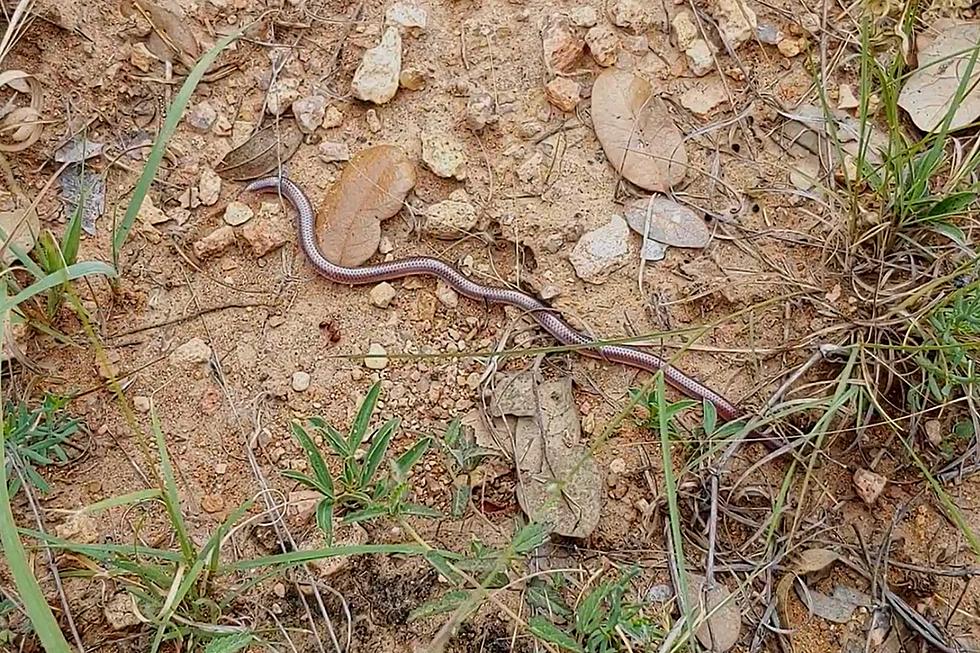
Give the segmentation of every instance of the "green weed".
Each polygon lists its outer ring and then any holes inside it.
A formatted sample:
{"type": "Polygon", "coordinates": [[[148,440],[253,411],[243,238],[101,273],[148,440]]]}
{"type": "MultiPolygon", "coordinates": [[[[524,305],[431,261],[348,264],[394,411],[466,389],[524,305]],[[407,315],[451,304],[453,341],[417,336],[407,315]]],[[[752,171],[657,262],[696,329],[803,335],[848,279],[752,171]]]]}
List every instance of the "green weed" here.
{"type": "Polygon", "coordinates": [[[8,479],[8,490],[11,496],[15,496],[21,488],[21,475],[35,488],[44,493],[49,492],[49,486],[37,468],[68,462],[68,456],[65,449],[80,429],[80,421],[70,417],[65,410],[68,400],[47,394],[38,408],[30,409],[24,404],[9,403],[3,414],[3,435],[7,456],[7,467],[5,471],[8,479]]]}

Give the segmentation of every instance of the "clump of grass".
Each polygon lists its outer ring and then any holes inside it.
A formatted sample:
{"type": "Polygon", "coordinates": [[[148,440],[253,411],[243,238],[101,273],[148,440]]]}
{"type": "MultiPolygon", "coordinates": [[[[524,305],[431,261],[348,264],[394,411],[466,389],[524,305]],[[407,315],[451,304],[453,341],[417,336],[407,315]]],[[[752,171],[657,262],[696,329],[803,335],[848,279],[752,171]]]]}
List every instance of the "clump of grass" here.
{"type": "Polygon", "coordinates": [[[3,415],[3,438],[6,449],[7,462],[5,471],[8,479],[8,490],[11,496],[15,496],[21,488],[21,477],[41,492],[48,493],[49,487],[38,468],[68,462],[66,448],[80,429],[80,422],[66,412],[67,399],[47,394],[39,407],[31,409],[25,404],[8,403],[3,415]]]}
{"type": "Polygon", "coordinates": [[[321,452],[305,427],[297,421],[292,424],[292,431],[307,456],[313,476],[285,469],[283,475],[321,494],[316,513],[317,523],[330,544],[332,540],[334,514],[343,515],[345,523],[355,523],[383,517],[401,518],[409,516],[438,517],[442,514],[430,508],[410,502],[409,472],[431,446],[432,438],[422,438],[396,460],[390,461],[386,470],[381,469],[399,425],[399,419],[393,419],[369,433],[370,423],[382,389],[379,382],[369,390],[346,437],[320,417],[308,419],[308,424],[340,460],[341,471],[336,477],[331,473],[321,452]]]}

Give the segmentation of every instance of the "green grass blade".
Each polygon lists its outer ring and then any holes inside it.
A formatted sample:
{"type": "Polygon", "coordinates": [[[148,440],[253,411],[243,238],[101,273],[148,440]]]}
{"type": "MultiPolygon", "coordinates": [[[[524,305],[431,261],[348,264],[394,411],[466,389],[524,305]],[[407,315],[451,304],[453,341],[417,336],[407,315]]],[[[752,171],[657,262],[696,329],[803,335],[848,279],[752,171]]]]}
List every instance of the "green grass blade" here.
{"type": "Polygon", "coordinates": [[[369,484],[378,470],[391,442],[394,434],[399,424],[399,420],[394,418],[383,425],[376,433],[361,470],[360,481],[359,485],[363,488],[369,484]]]}
{"type": "Polygon", "coordinates": [[[246,648],[252,643],[254,636],[250,633],[238,633],[212,639],[204,650],[204,653],[236,653],[246,648]]]}
{"type": "Polygon", "coordinates": [[[313,469],[315,478],[321,491],[330,498],[334,498],[334,487],[331,475],[318,449],[303,427],[299,423],[294,421],[292,424],[292,433],[302,446],[313,469]]]}
{"type": "Polygon", "coordinates": [[[409,471],[427,451],[431,444],[432,438],[426,437],[417,442],[415,445],[399,457],[395,463],[398,473],[405,477],[409,471]]]}
{"type": "Polygon", "coordinates": [[[352,425],[348,439],[348,453],[353,454],[363,441],[366,435],[370,420],[376,407],[377,402],[381,391],[381,385],[379,381],[371,387],[360,407],[357,415],[352,425]]]}
{"type": "Polygon", "coordinates": [[[167,117],[152,148],[140,178],[135,188],[122,221],[116,229],[113,240],[113,260],[118,260],[118,255],[126,241],[133,226],[142,204],[162,160],[168,143],[175,131],[186,107],[194,91],[206,72],[222,51],[239,38],[243,32],[239,30],[219,40],[209,51],[205,53],[191,71],[167,112],[167,117]]]}
{"type": "Polygon", "coordinates": [[[564,650],[571,651],[575,653],[584,653],[584,650],[578,642],[542,616],[533,616],[528,623],[529,629],[534,636],[541,640],[559,647],[564,650]]]}
{"type": "Polygon", "coordinates": [[[91,545],[76,543],[41,532],[28,529],[18,529],[21,535],[35,539],[52,549],[68,551],[93,558],[97,560],[109,560],[116,556],[131,556],[157,559],[175,563],[184,562],[184,557],[179,552],[143,546],[107,544],[91,545]]]}
{"type": "Polygon", "coordinates": [[[164,485],[163,492],[163,497],[170,520],[179,540],[181,551],[187,561],[195,559],[194,550],[180,508],[176,481],[157,413],[151,404],[151,426],[157,445],[164,485]]]}
{"type": "MultiPolygon", "coordinates": [[[[21,601],[34,630],[47,653],[71,653],[71,649],[44,597],[25,552],[10,506],[10,498],[7,488],[5,445],[4,435],[0,430],[0,542],[5,560],[12,576],[21,601]]],[[[3,335],[4,327],[0,323],[0,339],[3,335]]]]}
{"type": "Polygon", "coordinates": [[[316,511],[316,522],[324,536],[326,544],[330,547],[333,543],[332,537],[333,535],[333,528],[334,506],[332,499],[323,499],[318,503],[316,511]]]}
{"type": "Polygon", "coordinates": [[[289,479],[300,483],[305,486],[329,497],[332,497],[332,493],[328,489],[323,487],[317,480],[303,473],[292,470],[284,470],[280,473],[285,477],[289,479]]]}
{"type": "Polygon", "coordinates": [[[105,263],[97,261],[87,261],[81,263],[77,263],[47,275],[8,299],[0,306],[0,313],[4,313],[38,294],[60,285],[81,277],[101,274],[108,277],[116,277],[116,272],[114,268],[105,263]]]}
{"type": "Polygon", "coordinates": [[[343,436],[333,427],[320,417],[311,417],[309,422],[324,438],[337,455],[343,458],[349,457],[353,452],[348,451],[347,447],[347,443],[343,436]]]}
{"type": "MultiPolygon", "coordinates": [[[[297,551],[239,561],[228,564],[223,568],[229,571],[246,571],[266,567],[288,567],[312,561],[345,556],[384,554],[420,555],[426,554],[427,549],[419,545],[411,544],[380,544],[376,545],[357,545],[328,547],[320,549],[297,551]]],[[[453,557],[450,553],[443,551],[443,555],[453,557]]]]}
{"type": "Polygon", "coordinates": [[[116,507],[140,503],[163,497],[161,490],[155,488],[151,488],[113,497],[85,506],[77,511],[80,513],[92,514],[116,507]]]}

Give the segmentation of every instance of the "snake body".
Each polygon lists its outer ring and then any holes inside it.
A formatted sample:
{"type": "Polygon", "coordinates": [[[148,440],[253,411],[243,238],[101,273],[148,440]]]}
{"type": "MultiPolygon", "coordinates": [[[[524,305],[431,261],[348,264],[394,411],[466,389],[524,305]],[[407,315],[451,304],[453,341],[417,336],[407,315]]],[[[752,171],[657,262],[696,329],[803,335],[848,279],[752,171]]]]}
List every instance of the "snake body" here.
{"type": "Polygon", "coordinates": [[[581,347],[578,351],[587,356],[632,367],[654,373],[663,369],[665,381],[689,397],[714,403],[718,416],[725,421],[731,421],[741,416],[739,409],[723,396],[654,355],[640,349],[617,345],[591,346],[593,340],[573,328],[555,310],[530,295],[518,291],[478,284],[447,263],[431,257],[410,257],[374,265],[352,268],[333,264],[320,252],[315,232],[316,215],[312,204],[302,189],[293,181],[284,177],[269,177],[253,181],[246,187],[245,191],[261,191],[276,190],[292,204],[298,215],[299,244],[311,263],[322,276],[336,283],[350,285],[372,284],[412,276],[429,276],[439,278],[465,297],[491,304],[511,305],[524,311],[557,340],[564,345],[581,347]]]}

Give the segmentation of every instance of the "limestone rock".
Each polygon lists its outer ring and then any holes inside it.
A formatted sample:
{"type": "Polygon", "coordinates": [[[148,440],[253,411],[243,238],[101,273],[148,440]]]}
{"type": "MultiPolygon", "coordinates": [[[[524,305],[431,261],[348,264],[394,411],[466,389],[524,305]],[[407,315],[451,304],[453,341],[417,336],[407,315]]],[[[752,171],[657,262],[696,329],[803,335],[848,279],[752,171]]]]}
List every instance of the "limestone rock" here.
{"type": "Polygon", "coordinates": [[[235,243],[235,233],[231,226],[223,225],[199,240],[195,241],[192,246],[195,254],[199,260],[219,255],[235,243]]]}
{"type": "Polygon", "coordinates": [[[389,27],[385,31],[378,46],[365,51],[362,61],[355,72],[351,86],[352,94],[359,99],[381,105],[391,100],[398,90],[401,69],[402,49],[401,35],[396,27],[389,27]]]}
{"type": "Polygon", "coordinates": [[[477,219],[477,210],[470,200],[467,192],[463,189],[457,189],[445,200],[432,205],[426,211],[426,220],[424,229],[428,234],[441,239],[458,239],[470,233],[476,225],[477,219]]]}
{"type": "Polygon", "coordinates": [[[569,257],[578,277],[589,283],[600,284],[606,280],[611,272],[625,264],[628,260],[630,252],[630,230],[625,220],[620,215],[613,215],[608,223],[583,235],[573,249],[569,257]]]}

